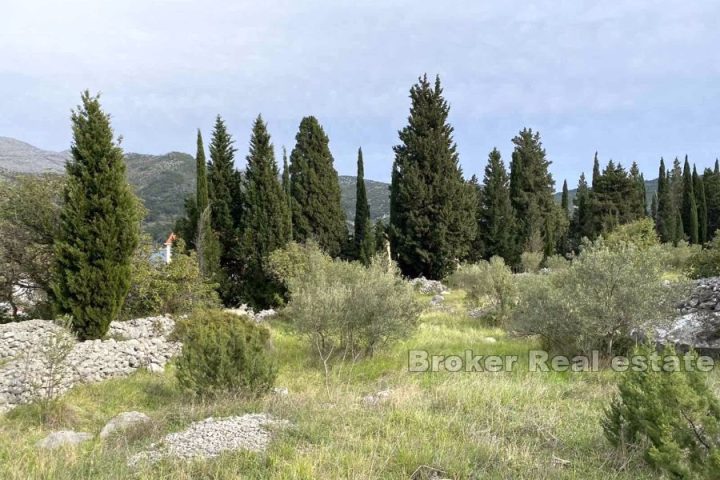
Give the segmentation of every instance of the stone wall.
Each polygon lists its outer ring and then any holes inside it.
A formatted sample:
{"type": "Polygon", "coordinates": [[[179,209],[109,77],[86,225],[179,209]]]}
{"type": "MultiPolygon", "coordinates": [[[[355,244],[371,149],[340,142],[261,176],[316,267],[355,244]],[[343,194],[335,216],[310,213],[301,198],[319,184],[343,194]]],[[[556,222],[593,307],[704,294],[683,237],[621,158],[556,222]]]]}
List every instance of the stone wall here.
{"type": "Polygon", "coordinates": [[[174,326],[173,320],[166,317],[152,317],[111,324],[107,340],[77,342],[62,328],[49,321],[37,320],[0,325],[0,413],[19,405],[49,396],[51,389],[54,396],[60,394],[77,384],[98,382],[110,378],[126,376],[143,367],[155,372],[162,371],[167,361],[181,351],[181,344],[166,339],[174,326]]]}

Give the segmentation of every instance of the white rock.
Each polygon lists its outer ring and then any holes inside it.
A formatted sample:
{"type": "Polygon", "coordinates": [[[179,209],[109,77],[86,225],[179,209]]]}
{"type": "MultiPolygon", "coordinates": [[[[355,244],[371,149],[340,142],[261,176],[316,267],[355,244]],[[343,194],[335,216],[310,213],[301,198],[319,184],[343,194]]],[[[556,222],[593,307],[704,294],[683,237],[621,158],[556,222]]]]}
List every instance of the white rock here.
{"type": "Polygon", "coordinates": [[[113,433],[117,431],[123,431],[131,427],[150,422],[150,417],[143,413],[135,411],[131,411],[129,412],[123,412],[112,419],[105,425],[100,433],[100,438],[106,438],[113,433]]]}
{"type": "Polygon", "coordinates": [[[84,432],[64,431],[59,431],[57,432],[53,432],[43,439],[37,442],[36,446],[39,448],[48,449],[53,449],[65,446],[73,446],[92,439],[93,435],[84,432]]]}

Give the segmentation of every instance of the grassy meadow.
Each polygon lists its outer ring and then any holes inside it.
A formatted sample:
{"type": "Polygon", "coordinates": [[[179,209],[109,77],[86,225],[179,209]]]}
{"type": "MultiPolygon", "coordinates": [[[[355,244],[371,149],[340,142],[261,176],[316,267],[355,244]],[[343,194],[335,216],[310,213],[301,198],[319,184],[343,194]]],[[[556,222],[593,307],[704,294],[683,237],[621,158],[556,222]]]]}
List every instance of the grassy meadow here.
{"type": "Polygon", "coordinates": [[[523,366],[511,372],[487,373],[411,373],[407,371],[408,349],[422,349],[444,355],[472,350],[475,354],[526,355],[536,345],[531,340],[508,337],[502,330],[482,327],[482,320],[468,318],[462,303],[462,291],[449,294],[442,310],[429,309],[422,315],[420,327],[411,338],[360,362],[335,364],[328,376],[304,342],[281,321],[270,322],[280,370],[276,385],[289,388],[289,395],[270,394],[260,399],[224,398],[200,402],[180,392],[170,366],[162,376],[141,371],[128,378],[77,387],[62,398],[50,417],[42,421],[37,405],[22,406],[0,418],[0,478],[7,480],[48,479],[340,479],[402,479],[427,477],[415,471],[424,465],[444,472],[440,478],[473,479],[652,479],[658,476],[634,452],[618,452],[606,442],[598,420],[614,392],[614,373],[530,373],[523,366]],[[153,466],[127,467],[127,459],[168,433],[210,416],[220,417],[263,411],[290,421],[293,426],[277,431],[267,453],[234,452],[209,461],[163,461],[153,466]],[[153,423],[102,441],[98,438],[75,448],[41,451],[34,443],[52,431],[67,429],[97,434],[106,422],[116,414],[134,409],[150,415],[153,423]],[[362,397],[387,389],[392,390],[388,400],[369,406],[362,397]]]}

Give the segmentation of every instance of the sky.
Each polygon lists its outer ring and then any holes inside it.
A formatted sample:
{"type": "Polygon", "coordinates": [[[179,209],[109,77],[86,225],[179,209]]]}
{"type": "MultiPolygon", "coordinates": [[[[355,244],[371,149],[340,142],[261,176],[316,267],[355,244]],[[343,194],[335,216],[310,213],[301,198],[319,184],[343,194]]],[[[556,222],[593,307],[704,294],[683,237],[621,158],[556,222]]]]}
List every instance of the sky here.
{"type": "Polygon", "coordinates": [[[267,123],[279,158],[282,145],[291,150],[301,117],[315,114],[328,134],[336,168],[341,175],[355,175],[357,147],[363,147],[366,178],[388,182],[399,131],[406,123],[410,105],[409,89],[421,74],[440,75],[464,173],[482,175],[490,149],[497,146],[507,163],[512,151],[512,138],[525,126],[540,132],[558,189],[566,178],[572,189],[581,171],[590,172],[595,150],[603,163],[610,159],[628,166],[636,160],[647,178],[656,178],[659,159],[688,155],[702,170],[720,156],[720,28],[720,1],[630,0],[611,2],[580,0],[513,1],[339,0],[252,1],[214,0],[4,0],[0,20],[0,136],[10,136],[48,150],[65,150],[71,145],[70,110],[79,103],[80,91],[102,92],[101,100],[126,151],[157,154],[173,151],[195,152],[195,129],[201,128],[208,142],[216,114],[223,116],[236,141],[238,167],[244,166],[252,121],[260,112],[267,123]]]}

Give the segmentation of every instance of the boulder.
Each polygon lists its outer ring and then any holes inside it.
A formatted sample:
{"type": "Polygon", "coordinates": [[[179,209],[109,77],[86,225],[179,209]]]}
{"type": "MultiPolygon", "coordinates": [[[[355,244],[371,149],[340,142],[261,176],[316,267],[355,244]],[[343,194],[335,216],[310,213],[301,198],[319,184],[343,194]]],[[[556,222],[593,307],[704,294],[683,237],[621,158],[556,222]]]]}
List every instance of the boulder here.
{"type": "Polygon", "coordinates": [[[71,431],[59,431],[57,432],[53,432],[43,439],[37,442],[36,447],[44,449],[53,449],[65,446],[74,446],[86,441],[90,441],[94,436],[88,433],[71,431]]]}
{"type": "Polygon", "coordinates": [[[150,417],[143,413],[135,411],[121,413],[112,419],[105,425],[100,433],[100,438],[106,438],[115,432],[122,431],[132,427],[150,422],[150,417]]]}

